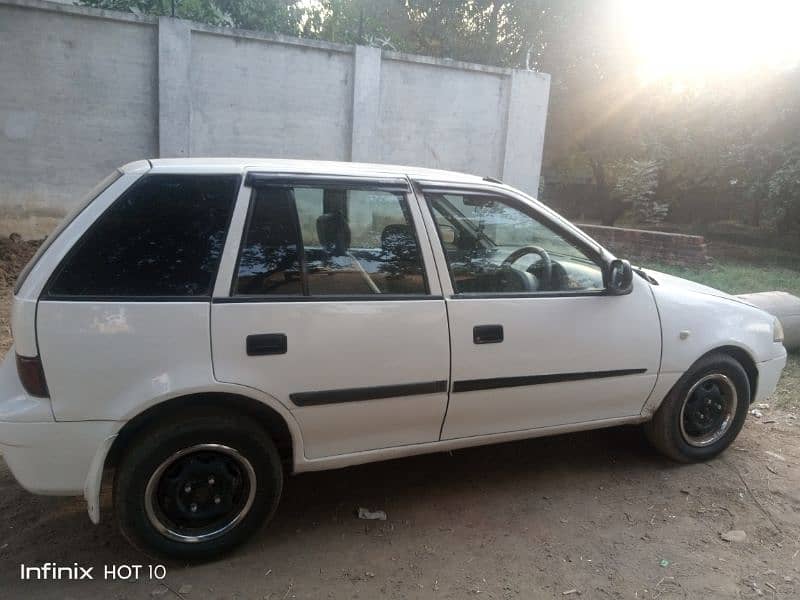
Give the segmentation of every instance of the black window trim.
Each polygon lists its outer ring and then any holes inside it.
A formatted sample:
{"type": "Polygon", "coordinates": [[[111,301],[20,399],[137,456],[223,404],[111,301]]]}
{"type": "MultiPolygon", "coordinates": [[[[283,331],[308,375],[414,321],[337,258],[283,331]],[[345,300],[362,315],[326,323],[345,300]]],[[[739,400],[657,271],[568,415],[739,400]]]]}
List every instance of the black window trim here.
{"type": "Polygon", "coordinates": [[[372,190],[377,189],[385,191],[408,193],[410,189],[408,181],[402,177],[381,177],[337,175],[305,173],[268,173],[252,171],[245,176],[245,185],[255,189],[270,187],[321,187],[341,189],[364,190],[372,190]]]}
{"type": "Polygon", "coordinates": [[[82,233],[69,250],[61,259],[45,283],[37,301],[70,302],[151,303],[211,302],[229,233],[238,196],[242,186],[243,179],[240,173],[155,173],[147,172],[136,180],[109,204],[82,233]],[[235,182],[234,192],[221,246],[222,250],[211,278],[208,293],[200,295],[91,295],[49,294],[50,287],[60,274],[67,263],[85,242],[89,233],[105,214],[150,178],[163,176],[220,177],[233,177],[235,182]]]}
{"type": "MultiPolygon", "coordinates": [[[[238,274],[247,235],[249,231],[255,209],[258,190],[264,187],[279,187],[289,192],[293,191],[290,185],[284,184],[277,186],[253,186],[249,173],[245,180],[245,185],[251,188],[245,221],[241,233],[236,258],[228,292],[228,298],[253,297],[254,295],[236,294],[236,286],[238,282],[238,274]]],[[[294,212],[292,221],[298,241],[298,260],[301,271],[301,294],[297,295],[286,294],[279,296],[287,298],[299,298],[308,297],[307,267],[297,208],[294,194],[291,193],[291,204],[294,212]]],[[[214,298],[215,303],[218,298],[214,298]]]]}
{"type": "Polygon", "coordinates": [[[443,295],[432,295],[418,230],[411,210],[412,190],[408,180],[404,178],[385,178],[337,176],[309,174],[273,174],[250,172],[245,177],[244,185],[252,188],[248,203],[247,214],[241,234],[235,263],[227,296],[218,296],[211,299],[214,304],[288,302],[343,302],[444,300],[443,295]],[[401,202],[401,208],[413,231],[420,254],[421,270],[425,292],[418,294],[332,294],[312,295],[308,288],[307,269],[304,244],[299,222],[299,216],[293,192],[292,197],[300,258],[303,295],[292,295],[236,294],[236,286],[242,252],[254,209],[257,191],[266,187],[292,189],[296,187],[330,188],[362,191],[369,190],[403,194],[404,206],[401,202]]]}
{"type": "Polygon", "coordinates": [[[540,211],[515,197],[495,188],[485,188],[478,186],[461,186],[449,184],[439,184],[414,182],[422,197],[433,222],[436,236],[439,241],[453,292],[450,298],[455,300],[464,299],[506,299],[529,298],[558,298],[565,297],[572,298],[610,296],[607,288],[605,262],[603,253],[540,211]],[[447,254],[435,217],[435,213],[428,193],[441,195],[450,194],[496,197],[564,237],[581,251],[601,269],[604,289],[596,290],[524,292],[511,292],[507,293],[497,292],[457,292],[454,275],[447,254]]]}

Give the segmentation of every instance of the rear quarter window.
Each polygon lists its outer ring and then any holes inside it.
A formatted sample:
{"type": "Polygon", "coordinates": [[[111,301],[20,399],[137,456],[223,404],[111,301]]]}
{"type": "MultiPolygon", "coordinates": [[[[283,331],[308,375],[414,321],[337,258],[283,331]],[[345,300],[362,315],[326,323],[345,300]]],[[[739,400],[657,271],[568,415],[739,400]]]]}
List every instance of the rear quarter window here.
{"type": "Polygon", "coordinates": [[[117,169],[94,186],[88,193],[66,217],[61,222],[39,247],[37,251],[29,261],[18,277],[15,285],[13,291],[15,295],[20,291],[29,274],[41,257],[52,244],[69,225],[74,221],[77,216],[107,189],[123,175],[122,171],[117,169]]]}
{"type": "Polygon", "coordinates": [[[223,247],[240,179],[237,175],[148,175],[131,187],[104,212],[70,251],[51,280],[44,297],[196,297],[210,296],[223,247]]]}

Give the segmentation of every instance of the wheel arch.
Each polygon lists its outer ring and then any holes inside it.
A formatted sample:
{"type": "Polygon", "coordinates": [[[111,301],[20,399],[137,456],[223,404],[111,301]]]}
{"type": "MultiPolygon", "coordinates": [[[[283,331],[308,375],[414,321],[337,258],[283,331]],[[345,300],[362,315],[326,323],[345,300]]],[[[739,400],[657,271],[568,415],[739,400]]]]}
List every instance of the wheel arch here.
{"type": "Polygon", "coordinates": [[[228,411],[252,418],[262,426],[275,443],[285,472],[295,471],[295,459],[300,460],[303,455],[301,433],[290,413],[281,407],[273,407],[266,402],[236,391],[212,390],[208,391],[189,392],[165,399],[150,406],[126,421],[116,434],[108,438],[98,450],[90,466],[84,488],[84,494],[90,519],[96,524],[100,522],[100,493],[106,471],[114,469],[118,464],[123,450],[128,443],[156,422],[177,417],[184,411],[202,408],[228,411]]]}
{"type": "Polygon", "coordinates": [[[747,375],[751,393],[750,403],[755,399],[758,382],[758,368],[751,352],[742,346],[731,343],[723,343],[707,349],[690,363],[679,371],[660,372],[658,379],[649,397],[642,408],[641,415],[644,420],[649,420],[656,412],[672,390],[678,383],[686,372],[690,371],[697,363],[712,354],[724,354],[731,357],[741,364],[747,375]]]}
{"type": "Polygon", "coordinates": [[[156,423],[178,418],[187,411],[202,409],[209,409],[236,413],[253,419],[268,433],[275,443],[284,468],[288,473],[293,470],[296,441],[286,418],[276,410],[265,403],[245,395],[226,391],[192,393],[171,398],[151,406],[126,422],[117,434],[110,447],[104,462],[104,469],[116,467],[126,445],[138,435],[156,423]]]}
{"type": "Polygon", "coordinates": [[[756,392],[758,383],[758,369],[755,361],[751,354],[746,350],[739,346],[731,345],[724,345],[713,349],[705,353],[694,362],[692,366],[704,358],[710,355],[719,353],[726,354],[741,364],[747,375],[750,388],[750,402],[752,403],[756,396],[756,392]]]}

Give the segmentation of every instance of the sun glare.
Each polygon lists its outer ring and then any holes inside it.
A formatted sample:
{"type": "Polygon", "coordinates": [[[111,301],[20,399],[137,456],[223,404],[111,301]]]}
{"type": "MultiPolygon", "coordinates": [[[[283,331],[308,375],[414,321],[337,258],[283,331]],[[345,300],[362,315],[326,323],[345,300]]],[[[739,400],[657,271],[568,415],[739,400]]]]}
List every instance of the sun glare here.
{"type": "Polygon", "coordinates": [[[793,66],[800,62],[800,35],[797,31],[800,21],[800,0],[762,0],[758,1],[724,0],[623,0],[621,9],[639,65],[638,74],[644,80],[671,79],[677,82],[687,82],[735,74],[756,69],[780,69],[793,66]]]}

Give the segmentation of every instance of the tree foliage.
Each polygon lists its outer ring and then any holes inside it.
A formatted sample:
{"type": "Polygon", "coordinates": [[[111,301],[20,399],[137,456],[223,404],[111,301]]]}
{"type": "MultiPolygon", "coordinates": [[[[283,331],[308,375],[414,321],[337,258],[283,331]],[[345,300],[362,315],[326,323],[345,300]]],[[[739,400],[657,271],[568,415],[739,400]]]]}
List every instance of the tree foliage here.
{"type": "Polygon", "coordinates": [[[639,160],[634,159],[618,166],[619,174],[615,182],[614,192],[624,206],[633,211],[639,223],[650,225],[659,224],[663,222],[668,210],[668,204],[658,201],[655,197],[659,179],[659,172],[658,163],[653,159],[639,160]]]}
{"type": "MultiPolygon", "coordinates": [[[[303,12],[296,4],[282,0],[174,0],[175,17],[197,21],[216,26],[223,26],[280,33],[294,35],[298,34],[297,23],[303,12]]],[[[156,16],[168,16],[172,14],[173,4],[170,0],[79,0],[79,4],[110,10],[116,10],[156,16]]]]}

